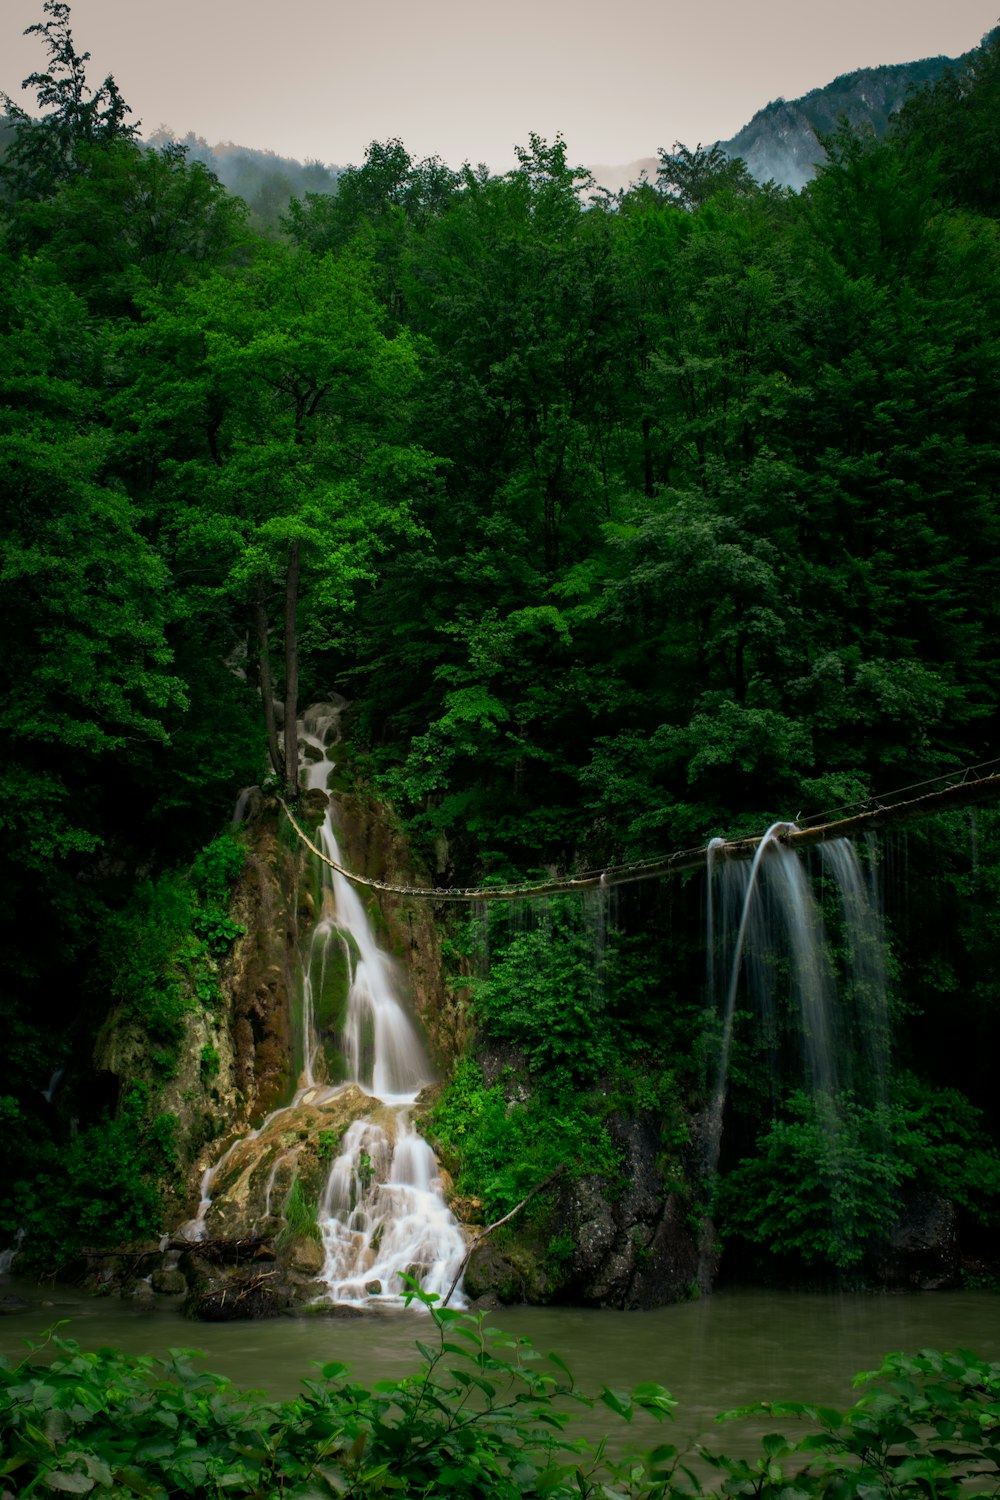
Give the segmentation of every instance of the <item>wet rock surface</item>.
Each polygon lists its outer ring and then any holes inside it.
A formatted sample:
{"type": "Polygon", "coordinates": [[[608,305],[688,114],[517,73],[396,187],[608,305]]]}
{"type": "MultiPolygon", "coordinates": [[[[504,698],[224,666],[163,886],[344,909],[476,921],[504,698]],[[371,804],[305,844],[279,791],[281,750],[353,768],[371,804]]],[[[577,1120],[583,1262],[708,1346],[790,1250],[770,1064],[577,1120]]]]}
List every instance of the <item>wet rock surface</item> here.
{"type": "Polygon", "coordinates": [[[961,1267],[957,1211],[949,1199],[926,1193],[915,1197],[907,1204],[885,1242],[872,1258],[872,1268],[878,1281],[887,1287],[921,1290],[937,1290],[958,1285],[961,1267]]]}
{"type": "Polygon", "coordinates": [[[190,1317],[212,1322],[273,1317],[291,1309],[294,1298],[287,1279],[285,1266],[278,1260],[272,1247],[260,1240],[217,1240],[194,1247],[181,1256],[180,1267],[189,1287],[183,1311],[190,1317]]]}
{"type": "Polygon", "coordinates": [[[681,1196],[667,1189],[657,1161],[660,1134],[656,1122],[646,1116],[628,1119],[617,1117],[610,1122],[610,1133],[624,1153],[619,1182],[591,1176],[563,1187],[559,1219],[576,1244],[560,1294],[593,1306],[621,1308],[650,1308],[688,1299],[699,1293],[699,1250],[681,1196]]]}
{"type": "MultiPolygon", "coordinates": [[[[463,1050],[469,1033],[469,1011],[461,994],[445,984],[441,953],[441,934],[438,922],[449,910],[425,898],[415,898],[357,888],[380,940],[398,961],[400,991],[413,1007],[439,1070],[446,1071],[463,1050]]],[[[334,788],[332,798],[337,836],[349,867],[364,871],[370,877],[405,886],[432,887],[443,882],[444,868],[432,872],[415,866],[413,856],[394,810],[379,797],[372,787],[352,776],[349,796],[334,788]]],[[[349,748],[344,746],[345,768],[352,773],[349,748]]]]}
{"type": "Polygon", "coordinates": [[[337,1155],[344,1133],[351,1122],[373,1112],[373,1099],[354,1084],[335,1091],[319,1086],[306,1092],[297,1105],[278,1114],[255,1134],[238,1140],[220,1165],[212,1187],[212,1204],[204,1219],[207,1237],[235,1240],[260,1234],[268,1220],[280,1216],[296,1179],[306,1199],[315,1204],[326,1180],[331,1160],[337,1155]]]}
{"type": "Polygon", "coordinates": [[[30,1310],[33,1304],[28,1300],[16,1294],[3,1292],[0,1296],[0,1316],[7,1315],[15,1315],[30,1310]]]}
{"type": "Polygon", "coordinates": [[[669,1190],[657,1160],[660,1147],[658,1122],[650,1116],[631,1118],[618,1116],[609,1121],[610,1134],[622,1151],[623,1161],[619,1179],[593,1175],[560,1183],[547,1214],[533,1215],[483,1240],[472,1252],[464,1278],[465,1293],[477,1302],[563,1302],[618,1309],[651,1308],[689,1299],[705,1289],[706,1258],[689,1223],[686,1202],[678,1192],[669,1190]],[[560,1245],[560,1254],[553,1260],[552,1246],[560,1245]]]}

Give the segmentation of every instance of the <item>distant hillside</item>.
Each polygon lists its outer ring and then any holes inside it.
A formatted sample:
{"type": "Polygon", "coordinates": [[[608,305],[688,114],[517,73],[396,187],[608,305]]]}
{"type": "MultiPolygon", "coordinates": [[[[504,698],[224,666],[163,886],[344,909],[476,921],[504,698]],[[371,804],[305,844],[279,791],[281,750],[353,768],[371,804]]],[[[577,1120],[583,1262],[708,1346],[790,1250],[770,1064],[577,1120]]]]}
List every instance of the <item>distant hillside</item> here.
{"type": "Polygon", "coordinates": [[[910,91],[935,82],[950,68],[962,61],[940,56],[909,63],[860,69],[840,76],[827,85],[790,102],[780,98],[766,105],[732,138],[719,143],[729,155],[743,158],[758,181],[774,180],[797,190],[813,177],[816,166],[826,157],[817,137],[831,133],[843,116],[854,126],[870,123],[879,136],[886,131],[891,115],[900,109],[910,91]]]}
{"type": "MultiPolygon", "coordinates": [[[[941,56],[906,63],[859,69],[835,78],[832,82],[791,101],[780,98],[766,105],[733,137],[718,143],[729,155],[743,157],[754,176],[761,181],[772,180],[798,190],[810,180],[825,155],[817,137],[831,133],[843,115],[855,126],[869,122],[879,136],[885,132],[892,114],[902,106],[909,92],[937,81],[950,68],[960,68],[970,53],[955,59],[941,56]]],[[[659,159],[650,156],[622,166],[596,166],[591,169],[598,183],[612,191],[629,186],[643,175],[654,182],[659,159]]],[[[669,149],[675,143],[663,142],[669,149]]]]}
{"type": "Polygon", "coordinates": [[[190,158],[202,161],[219,177],[228,190],[242,197],[250,208],[251,220],[259,228],[275,228],[293,196],[300,198],[307,193],[333,193],[341,169],[315,160],[303,162],[268,151],[240,146],[231,142],[209,145],[205,139],[190,132],[182,137],[162,127],[147,138],[147,144],[159,147],[173,140],[184,146],[190,158]]]}

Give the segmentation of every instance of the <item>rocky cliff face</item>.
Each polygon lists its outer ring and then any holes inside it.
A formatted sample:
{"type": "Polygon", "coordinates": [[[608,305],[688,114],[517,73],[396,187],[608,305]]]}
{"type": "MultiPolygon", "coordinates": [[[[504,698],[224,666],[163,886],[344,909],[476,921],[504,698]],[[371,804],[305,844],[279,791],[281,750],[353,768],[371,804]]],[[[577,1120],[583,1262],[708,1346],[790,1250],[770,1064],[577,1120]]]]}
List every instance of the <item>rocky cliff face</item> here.
{"type": "MultiPolygon", "coordinates": [[[[327,963],[314,995],[321,1050],[314,1057],[315,1087],[305,1087],[295,1020],[302,952],[328,901],[306,852],[273,803],[255,793],[243,824],[247,863],[233,893],[230,915],[243,930],[217,972],[221,1001],[215,1008],[192,1006],[175,1073],[161,1088],[160,1107],[175,1114],[186,1189],[175,1194],[172,1248],[138,1246],[134,1257],[115,1262],[114,1278],[133,1296],[187,1294],[190,1311],[203,1317],[262,1316],[311,1302],[319,1292],[323,1257],[314,1210],[350,1124],[372,1113],[373,1099],[355,1085],[337,1088],[341,1021],[352,964],[327,963]],[[176,1233],[195,1217],[200,1240],[186,1248],[176,1233]],[[199,1202],[203,1174],[212,1167],[210,1203],[199,1202]]],[[[506,1301],[561,1301],[611,1307],[650,1307],[696,1295],[704,1279],[704,1264],[678,1183],[665,1181],[658,1161],[660,1124],[652,1117],[614,1118],[609,1127],[623,1159],[616,1181],[593,1176],[562,1182],[503,1234],[486,1239],[472,1256],[465,1279],[468,1295],[494,1294],[506,1301]]],[[[470,1041],[470,1020],[459,989],[446,983],[438,918],[432,902],[359,889],[371,923],[399,967],[400,987],[421,1023],[439,1074],[445,1076],[470,1041]]],[[[427,885],[392,814],[357,773],[346,746],[331,793],[338,839],[346,866],[395,883],[427,885]]],[[[105,1028],[100,1066],[124,1079],[142,1074],[141,1037],[125,1022],[105,1028]]],[[[329,794],[314,789],[304,796],[301,817],[310,827],[323,819],[329,794]]],[[[498,1056],[494,1061],[515,1088],[531,1087],[523,1069],[498,1056]]],[[[476,1218],[476,1206],[451,1197],[458,1218],[476,1218]]],[[[108,1285],[110,1261],[91,1268],[94,1284],[108,1285]]],[[[383,1111],[385,1130],[393,1130],[391,1111],[383,1111]]]]}
{"type": "Polygon", "coordinates": [[[771,180],[798,191],[814,176],[816,167],[827,159],[819,137],[833,133],[844,118],[851,126],[871,129],[879,137],[885,133],[892,115],[901,108],[911,90],[937,80],[954,61],[944,56],[911,63],[856,70],[789,102],[780,98],[759,111],[734,137],[719,143],[729,156],[742,158],[758,182],[771,180]]]}
{"type": "MultiPolygon", "coordinates": [[[[859,69],[793,100],[777,99],[758,111],[735,136],[717,143],[732,157],[741,157],[759,182],[771,180],[798,191],[813,177],[817,165],[827,158],[818,136],[834,132],[842,116],[853,126],[869,127],[879,136],[884,134],[892,114],[902,106],[910,90],[937,81],[949,67],[960,67],[964,60],[940,56],[909,63],[859,69]]],[[[658,158],[650,155],[623,166],[593,166],[596,182],[613,193],[629,187],[643,176],[655,183],[658,158]]]]}
{"type": "Polygon", "coordinates": [[[689,1217],[685,1196],[666,1183],[657,1162],[660,1123],[652,1117],[613,1117],[608,1130],[622,1154],[621,1174],[616,1180],[592,1175],[561,1184],[544,1204],[494,1240],[489,1237],[472,1252],[463,1285],[472,1298],[491,1296],[502,1302],[558,1302],[603,1308],[646,1309],[690,1299],[710,1290],[711,1261],[701,1253],[697,1227],[689,1217]]]}
{"type": "Polygon", "coordinates": [[[245,867],[232,892],[228,915],[240,930],[228,955],[218,960],[202,945],[194,961],[183,946],[157,982],[182,994],[182,1035],[169,1051],[154,1048],[140,1014],[126,1004],[111,1010],[93,1045],[93,1070],[107,1093],[121,1093],[137,1083],[147,1086],[155,1112],[174,1117],[174,1144],[181,1179],[164,1185],[167,1209],[174,1223],[188,1218],[197,1202],[199,1175],[230,1133],[250,1127],[292,1093],[290,998],[295,985],[295,943],[310,912],[300,908],[299,853],[280,838],[275,808],[257,794],[250,799],[245,830],[247,853],[245,867]]]}

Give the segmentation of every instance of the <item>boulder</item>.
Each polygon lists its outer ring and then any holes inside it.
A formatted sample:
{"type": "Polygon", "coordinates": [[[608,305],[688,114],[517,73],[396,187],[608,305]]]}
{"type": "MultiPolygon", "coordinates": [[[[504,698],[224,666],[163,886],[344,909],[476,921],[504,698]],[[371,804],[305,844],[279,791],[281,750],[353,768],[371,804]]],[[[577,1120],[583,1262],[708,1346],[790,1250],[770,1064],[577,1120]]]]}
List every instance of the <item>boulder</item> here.
{"type": "Polygon", "coordinates": [[[680,1192],[667,1191],[659,1160],[661,1148],[659,1122],[652,1116],[617,1116],[609,1122],[610,1133],[623,1152],[621,1172],[614,1180],[595,1174],[569,1181],[563,1178],[548,1214],[532,1211],[503,1228],[472,1251],[464,1278],[464,1292],[472,1299],[498,1298],[501,1302],[566,1302],[608,1308],[651,1308],[690,1299],[706,1289],[714,1258],[710,1239],[703,1246],[690,1226],[686,1200],[680,1192]]]}
{"type": "Polygon", "coordinates": [[[889,1287],[929,1290],[937,1290],[956,1285],[960,1276],[960,1261],[957,1214],[954,1204],[949,1199],[929,1194],[922,1194],[915,1197],[906,1205],[886,1240],[872,1256],[872,1269],[877,1280],[889,1287]]]}
{"type": "Polygon", "coordinates": [[[281,1111],[256,1134],[238,1139],[220,1161],[212,1187],[212,1202],[204,1221],[209,1238],[229,1241],[252,1237],[281,1212],[293,1180],[298,1177],[305,1192],[314,1200],[318,1197],[345,1130],[357,1118],[373,1113],[373,1100],[354,1084],[337,1090],[322,1085],[305,1093],[297,1107],[281,1111]]]}
{"type": "Polygon", "coordinates": [[[321,1241],[310,1237],[296,1240],[287,1253],[287,1260],[292,1269],[314,1278],[323,1268],[325,1261],[325,1254],[321,1241]]]}
{"type": "Polygon", "coordinates": [[[15,1315],[30,1310],[33,1304],[26,1299],[16,1294],[10,1293],[0,1294],[0,1315],[15,1315]]]}
{"type": "Polygon", "coordinates": [[[152,1274],[151,1281],[153,1291],[161,1295],[176,1296],[185,1294],[187,1290],[187,1282],[182,1272],[177,1267],[156,1269],[152,1274]]]}
{"type": "Polygon", "coordinates": [[[282,1315],[289,1307],[288,1290],[278,1269],[273,1268],[251,1272],[230,1270],[217,1277],[210,1286],[203,1287],[190,1295],[185,1306],[185,1313],[199,1320],[216,1322],[267,1318],[282,1315]]]}

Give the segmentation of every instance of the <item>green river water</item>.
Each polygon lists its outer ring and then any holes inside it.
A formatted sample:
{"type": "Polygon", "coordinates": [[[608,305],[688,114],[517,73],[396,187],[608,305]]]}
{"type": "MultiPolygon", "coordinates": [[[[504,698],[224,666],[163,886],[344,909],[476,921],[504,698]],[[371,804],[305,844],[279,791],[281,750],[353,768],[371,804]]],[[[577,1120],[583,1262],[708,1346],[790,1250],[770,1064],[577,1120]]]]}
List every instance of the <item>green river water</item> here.
{"type": "MultiPolygon", "coordinates": [[[[1000,1358],[1000,1296],[984,1292],[947,1292],[905,1295],[794,1293],[727,1289],[698,1302],[638,1313],[565,1308],[510,1307],[490,1315],[488,1322],[511,1334],[529,1338],[540,1352],[556,1351],[567,1361],[583,1389],[595,1391],[603,1384],[621,1388],[649,1379],[665,1385],[680,1402],[670,1441],[705,1439],[734,1454],[752,1445],[752,1434],[714,1428],[715,1413],[758,1399],[796,1399],[845,1406],[852,1401],[852,1375],[877,1366],[888,1351],[963,1347],[989,1358],[1000,1358]]],[[[258,1322],[211,1324],[186,1322],[166,1301],[146,1312],[116,1300],[84,1298],[70,1288],[40,1288],[14,1279],[0,1281],[0,1293],[15,1292],[32,1300],[32,1309],[0,1318],[0,1353],[17,1358],[25,1343],[62,1318],[71,1321],[60,1331],[90,1349],[109,1343],[135,1353],[159,1354],[174,1346],[204,1350],[206,1367],[278,1398],[293,1395],[301,1378],[327,1359],[345,1361],[360,1381],[403,1376],[421,1362],[413,1341],[429,1334],[426,1317],[417,1312],[389,1311],[347,1318],[292,1318],[258,1322]]],[[[601,1409],[580,1418],[580,1430],[593,1437],[607,1431],[615,1419],[601,1409]]],[[[641,1446],[647,1433],[630,1434],[641,1446]]]]}

